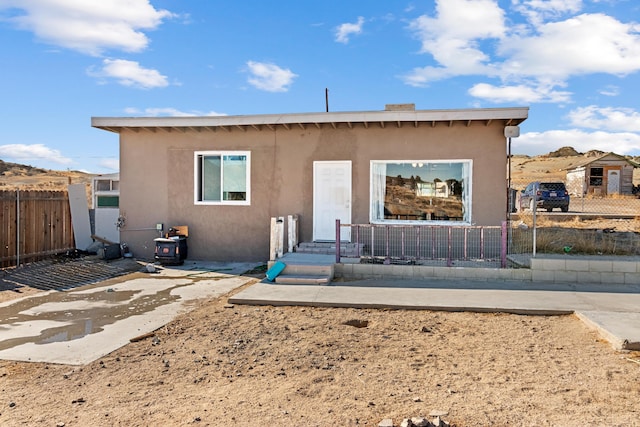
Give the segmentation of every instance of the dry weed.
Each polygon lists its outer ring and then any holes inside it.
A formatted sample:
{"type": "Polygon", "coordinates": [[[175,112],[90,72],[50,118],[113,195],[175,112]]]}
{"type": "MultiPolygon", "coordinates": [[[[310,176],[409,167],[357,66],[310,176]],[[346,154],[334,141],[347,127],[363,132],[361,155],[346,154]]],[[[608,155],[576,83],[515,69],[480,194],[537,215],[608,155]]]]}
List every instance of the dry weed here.
{"type": "MultiPolygon", "coordinates": [[[[565,253],[599,255],[635,255],[640,254],[640,238],[636,233],[624,232],[617,232],[607,229],[574,228],[551,226],[538,226],[536,230],[536,251],[540,253],[565,253]]],[[[511,253],[525,253],[532,251],[533,241],[533,229],[528,227],[520,227],[512,228],[511,241],[511,253]]]]}

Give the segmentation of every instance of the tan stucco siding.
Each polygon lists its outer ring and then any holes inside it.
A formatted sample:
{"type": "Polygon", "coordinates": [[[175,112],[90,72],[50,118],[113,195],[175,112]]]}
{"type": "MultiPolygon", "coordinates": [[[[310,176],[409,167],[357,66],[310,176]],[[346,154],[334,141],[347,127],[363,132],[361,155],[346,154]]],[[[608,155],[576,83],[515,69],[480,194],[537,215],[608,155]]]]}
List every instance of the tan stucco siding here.
{"type": "Polygon", "coordinates": [[[126,220],[120,235],[121,242],[131,245],[141,257],[152,258],[153,254],[153,238],[160,236],[155,230],[156,223],[165,223],[168,214],[167,169],[167,155],[165,150],[156,149],[158,145],[151,132],[134,133],[129,131],[124,131],[120,137],[120,215],[126,220]]]}
{"type": "Polygon", "coordinates": [[[352,160],[352,222],[369,223],[370,160],[420,160],[469,159],[473,161],[472,204],[472,223],[479,225],[497,225],[506,215],[506,150],[502,124],[497,121],[489,126],[477,121],[469,125],[438,123],[434,127],[422,124],[417,128],[409,124],[399,127],[387,123],[384,129],[374,123],[367,129],[360,125],[351,129],[342,123],[337,130],[327,126],[270,130],[193,130],[175,132],[141,130],[137,132],[125,131],[121,132],[121,213],[126,217],[126,227],[122,230],[121,241],[128,243],[137,257],[153,258],[153,239],[158,234],[153,230],[156,223],[189,226],[189,253],[191,258],[218,260],[266,260],[268,256],[270,217],[294,214],[300,215],[300,240],[312,240],[313,190],[313,161],[352,160]],[[203,150],[246,150],[251,152],[251,206],[194,205],[194,152],[203,150]]]}

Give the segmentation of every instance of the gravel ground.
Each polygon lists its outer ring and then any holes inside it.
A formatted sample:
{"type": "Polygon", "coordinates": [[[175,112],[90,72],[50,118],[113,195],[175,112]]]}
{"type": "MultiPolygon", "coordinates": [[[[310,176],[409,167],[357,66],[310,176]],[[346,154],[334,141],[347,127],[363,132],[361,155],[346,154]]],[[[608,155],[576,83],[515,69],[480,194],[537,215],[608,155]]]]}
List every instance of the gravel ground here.
{"type": "Polygon", "coordinates": [[[640,352],[616,352],[573,316],[553,317],[390,310],[229,305],[226,296],[200,302],[194,310],[181,316],[146,339],[132,343],[89,365],[76,367],[46,364],[0,361],[0,424],[8,426],[28,425],[103,426],[194,425],[213,426],[376,426],[384,418],[392,418],[398,427],[404,418],[428,415],[432,411],[445,411],[443,419],[456,426],[539,426],[640,426],[640,352]]]}

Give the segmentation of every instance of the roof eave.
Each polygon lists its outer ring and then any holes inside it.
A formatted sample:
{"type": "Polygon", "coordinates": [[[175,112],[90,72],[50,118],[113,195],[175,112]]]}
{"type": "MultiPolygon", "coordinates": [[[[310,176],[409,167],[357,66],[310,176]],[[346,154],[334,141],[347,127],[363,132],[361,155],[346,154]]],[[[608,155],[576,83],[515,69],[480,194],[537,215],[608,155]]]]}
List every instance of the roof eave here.
{"type": "Polygon", "coordinates": [[[463,122],[470,123],[476,121],[481,121],[489,124],[494,121],[503,121],[505,125],[518,125],[528,118],[528,107],[516,107],[514,108],[477,109],[445,110],[389,111],[349,112],[307,113],[228,116],[162,117],[91,117],[91,123],[92,127],[118,133],[123,129],[129,129],[160,128],[182,130],[202,128],[240,128],[244,130],[248,127],[259,130],[265,128],[272,130],[277,126],[285,127],[296,126],[303,128],[310,126],[320,127],[325,124],[331,124],[334,128],[339,124],[346,124],[351,127],[355,123],[367,125],[373,123],[411,123],[417,126],[418,123],[463,122]]]}

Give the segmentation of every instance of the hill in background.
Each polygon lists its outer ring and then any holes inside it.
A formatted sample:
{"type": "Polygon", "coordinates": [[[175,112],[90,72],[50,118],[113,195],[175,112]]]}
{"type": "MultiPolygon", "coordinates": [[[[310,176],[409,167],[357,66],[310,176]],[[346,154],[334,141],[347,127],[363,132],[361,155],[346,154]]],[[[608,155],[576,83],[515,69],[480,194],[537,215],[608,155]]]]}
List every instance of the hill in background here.
{"type": "MultiPolygon", "coordinates": [[[[585,153],[580,153],[572,147],[563,147],[557,150],[543,155],[532,156],[513,154],[511,161],[511,172],[512,188],[523,189],[530,181],[564,181],[566,177],[566,170],[579,164],[590,158],[594,158],[607,153],[597,150],[591,150],[585,153]]],[[[68,184],[84,183],[89,187],[95,174],[90,174],[79,171],[64,171],[48,170],[20,164],[5,162],[0,159],[0,190],[10,190],[18,188],[22,190],[65,190],[68,184]]],[[[640,169],[636,169],[634,176],[634,185],[640,185],[640,169]]],[[[640,163],[640,157],[625,156],[636,163],[640,163]]]]}
{"type": "MultiPolygon", "coordinates": [[[[518,189],[524,188],[529,182],[536,181],[565,181],[567,169],[574,167],[586,161],[603,155],[608,153],[597,150],[591,150],[585,153],[577,152],[573,147],[563,147],[555,151],[540,156],[513,155],[511,161],[511,173],[512,187],[518,189]]],[[[640,169],[636,169],[634,176],[634,186],[640,184],[640,169]]],[[[630,160],[640,164],[640,157],[624,156],[630,160]]]]}
{"type": "Polygon", "coordinates": [[[12,190],[16,189],[25,190],[66,190],[68,184],[74,184],[83,183],[89,186],[94,175],[78,171],[65,171],[49,170],[21,164],[6,162],[0,160],[0,190],[12,190]]]}

